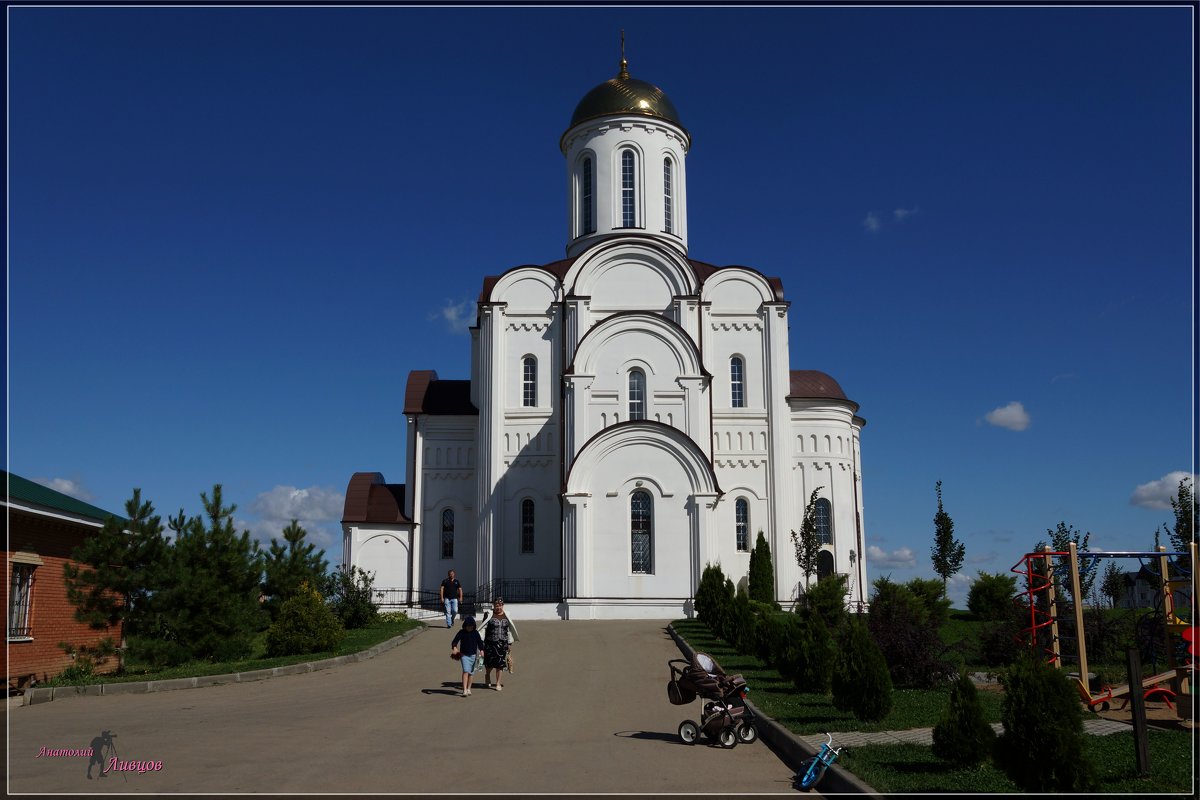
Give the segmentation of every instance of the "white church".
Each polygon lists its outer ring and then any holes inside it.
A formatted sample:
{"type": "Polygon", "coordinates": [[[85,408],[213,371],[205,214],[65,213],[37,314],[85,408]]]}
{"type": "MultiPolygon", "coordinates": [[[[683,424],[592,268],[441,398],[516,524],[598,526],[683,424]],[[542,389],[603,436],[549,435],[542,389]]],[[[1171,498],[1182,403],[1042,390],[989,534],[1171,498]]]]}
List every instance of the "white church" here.
{"type": "Polygon", "coordinates": [[[618,75],[583,95],[559,144],[567,166],[567,258],[484,277],[471,334],[471,379],[447,381],[431,369],[410,372],[404,402],[407,432],[407,484],[389,484],[379,472],[355,472],[348,485],[343,516],[343,563],[375,573],[375,587],[401,603],[436,598],[439,582],[454,568],[467,594],[530,604],[513,612],[519,618],[676,618],[692,614],[691,600],[706,564],[717,563],[735,583],[745,582],[757,534],[763,531],[774,559],[776,598],[786,606],[805,586],[792,543],[812,491],[817,489],[816,517],[822,546],[816,572],[848,574],[848,605],[866,601],[860,435],[865,423],[834,378],[819,371],[789,369],[789,305],[780,280],[743,265],[718,267],[689,258],[687,156],[692,138],[668,97],[658,87],[631,77],[623,57],[618,75]]]}

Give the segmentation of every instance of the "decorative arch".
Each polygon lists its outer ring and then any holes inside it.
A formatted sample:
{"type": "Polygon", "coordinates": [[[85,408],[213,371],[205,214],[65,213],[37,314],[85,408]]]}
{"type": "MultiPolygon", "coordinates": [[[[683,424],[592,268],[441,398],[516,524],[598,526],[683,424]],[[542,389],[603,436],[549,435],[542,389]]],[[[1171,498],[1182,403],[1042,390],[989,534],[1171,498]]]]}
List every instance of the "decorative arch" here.
{"type": "Polygon", "coordinates": [[[651,282],[659,284],[662,293],[669,298],[697,295],[699,289],[694,271],[681,255],[661,247],[649,247],[642,238],[622,237],[596,247],[573,263],[562,281],[567,293],[578,296],[594,297],[606,275],[614,275],[633,268],[651,282]]]}
{"type": "Polygon", "coordinates": [[[711,302],[713,311],[756,313],[762,303],[775,302],[775,292],[765,277],[756,271],[742,267],[730,266],[719,269],[705,281],[701,293],[701,302],[711,302]]]}
{"type": "Polygon", "coordinates": [[[676,428],[655,421],[620,422],[599,432],[586,442],[572,464],[565,483],[565,493],[570,494],[585,493],[591,491],[591,478],[597,467],[611,455],[622,448],[633,446],[651,447],[670,454],[682,468],[688,479],[690,493],[722,495],[712,464],[692,439],[676,428]]]}
{"type": "MultiPolygon", "coordinates": [[[[632,340],[645,336],[660,340],[666,344],[675,358],[675,375],[697,375],[706,374],[695,343],[679,325],[658,315],[641,312],[623,312],[609,317],[592,328],[582,339],[576,351],[574,361],[569,371],[581,374],[594,374],[596,360],[618,339],[625,338],[632,340]]],[[[629,347],[624,352],[639,352],[637,348],[629,347]]]]}
{"type": "Polygon", "coordinates": [[[519,311],[543,313],[549,315],[552,311],[553,304],[560,302],[563,297],[562,286],[556,276],[540,266],[523,266],[508,271],[498,279],[488,294],[488,301],[495,303],[506,303],[508,312],[519,311]]]}

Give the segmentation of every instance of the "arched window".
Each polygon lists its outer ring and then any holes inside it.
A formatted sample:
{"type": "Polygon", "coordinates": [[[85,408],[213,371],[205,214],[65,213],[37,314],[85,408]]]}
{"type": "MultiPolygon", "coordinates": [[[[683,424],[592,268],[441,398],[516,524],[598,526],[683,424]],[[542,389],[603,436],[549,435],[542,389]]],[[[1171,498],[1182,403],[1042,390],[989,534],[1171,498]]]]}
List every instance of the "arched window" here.
{"type": "Polygon", "coordinates": [[[636,227],[637,223],[636,192],[636,157],[633,150],[626,149],[621,152],[621,211],[622,227],[629,228],[636,227]]]}
{"type": "Polygon", "coordinates": [[[834,570],[834,558],[832,553],[827,550],[823,550],[818,553],[816,568],[817,566],[817,577],[818,581],[833,574],[834,570]]]}
{"type": "Polygon", "coordinates": [[[673,227],[673,167],[671,159],[668,157],[663,161],[664,184],[664,232],[670,234],[674,232],[673,227]]]}
{"type": "Polygon", "coordinates": [[[523,360],[523,394],[522,405],[525,407],[537,407],[537,360],[532,356],[526,356],[523,360]]]}
{"type": "Polygon", "coordinates": [[[595,232],[594,212],[593,163],[591,157],[583,158],[581,166],[581,212],[580,229],[581,235],[589,234],[595,232]]]}
{"type": "Polygon", "coordinates": [[[629,372],[628,397],[629,420],[644,420],[646,416],[645,387],[646,383],[645,375],[640,369],[634,369],[629,372]]]}
{"type": "Polygon", "coordinates": [[[743,359],[738,356],[734,356],[730,360],[731,400],[731,406],[735,408],[740,408],[745,407],[745,386],[744,363],[743,359]]]}
{"type": "Polygon", "coordinates": [[[818,498],[814,507],[815,514],[815,522],[819,544],[833,545],[832,517],[830,501],[824,498],[818,498]]]}
{"type": "Polygon", "coordinates": [[[652,498],[648,492],[639,490],[634,492],[631,497],[631,572],[639,574],[652,574],[652,498]]]}
{"type": "Polygon", "coordinates": [[[441,557],[444,559],[450,559],[454,557],[454,511],[448,508],[443,510],[441,520],[441,557]]]}
{"type": "Polygon", "coordinates": [[[533,500],[527,498],[522,501],[521,510],[521,553],[530,553],[534,552],[535,511],[535,505],[533,500]]]}
{"type": "Polygon", "coordinates": [[[750,548],[748,530],[749,530],[748,517],[748,501],[744,498],[738,498],[735,503],[735,514],[736,544],[738,552],[749,552],[750,548]]]}

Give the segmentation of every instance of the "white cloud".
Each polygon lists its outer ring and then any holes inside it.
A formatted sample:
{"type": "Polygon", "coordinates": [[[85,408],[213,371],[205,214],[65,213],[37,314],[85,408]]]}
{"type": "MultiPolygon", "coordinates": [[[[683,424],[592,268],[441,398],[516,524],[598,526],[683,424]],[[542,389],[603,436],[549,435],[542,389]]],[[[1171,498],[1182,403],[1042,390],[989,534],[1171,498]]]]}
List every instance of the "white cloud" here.
{"type": "Polygon", "coordinates": [[[879,567],[889,567],[907,569],[915,567],[916,563],[913,551],[907,547],[902,547],[890,553],[887,552],[875,545],[868,545],[868,564],[872,569],[877,571],[879,567]]]}
{"type": "Polygon", "coordinates": [[[894,210],[893,214],[894,218],[897,222],[903,222],[908,217],[917,214],[919,209],[915,207],[911,209],[899,208],[894,210]]]}
{"type": "Polygon", "coordinates": [[[875,233],[879,231],[881,224],[878,216],[873,212],[868,212],[867,216],[862,222],[863,227],[870,233],[875,233]]]}
{"type": "Polygon", "coordinates": [[[315,487],[302,488],[278,485],[269,491],[260,493],[250,505],[249,510],[257,519],[236,519],[237,530],[249,530],[253,538],[266,545],[273,538],[282,541],[282,530],[295,518],[308,534],[308,540],[325,551],[325,556],[331,563],[340,561],[341,549],[341,536],[340,523],[344,506],[344,494],[331,488],[315,487]]]}
{"type": "Polygon", "coordinates": [[[456,302],[447,298],[444,305],[437,311],[427,317],[431,320],[442,320],[450,332],[466,334],[470,326],[474,321],[473,313],[474,303],[468,299],[456,302]]]}
{"type": "Polygon", "coordinates": [[[1154,481],[1138,485],[1135,489],[1130,499],[1130,504],[1151,509],[1171,509],[1170,500],[1177,496],[1180,481],[1190,476],[1193,489],[1196,485],[1197,475],[1182,471],[1173,471],[1154,481]]]}
{"type": "Polygon", "coordinates": [[[61,478],[55,478],[51,479],[39,477],[33,479],[34,482],[80,500],[87,501],[92,501],[95,497],[81,485],[78,481],[61,478]]]}
{"type": "Polygon", "coordinates": [[[986,421],[995,426],[1015,431],[1024,431],[1031,425],[1031,419],[1023,404],[1017,401],[1013,401],[1005,406],[992,410],[985,415],[986,421]]]}

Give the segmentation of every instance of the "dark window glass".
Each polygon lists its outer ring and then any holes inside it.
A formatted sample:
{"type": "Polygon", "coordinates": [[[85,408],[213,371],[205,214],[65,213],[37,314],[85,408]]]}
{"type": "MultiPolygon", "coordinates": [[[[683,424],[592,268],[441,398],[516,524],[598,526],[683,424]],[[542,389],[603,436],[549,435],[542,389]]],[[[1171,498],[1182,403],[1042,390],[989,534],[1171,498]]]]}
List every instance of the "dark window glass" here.
{"type": "Polygon", "coordinates": [[[735,356],[730,361],[731,395],[731,403],[732,407],[737,408],[745,407],[745,388],[744,363],[742,358],[735,356]]]}
{"type": "Polygon", "coordinates": [[[633,573],[644,574],[652,574],[652,499],[649,493],[644,491],[635,491],[631,497],[631,565],[633,573]]]}
{"type": "Polygon", "coordinates": [[[526,499],[522,501],[521,512],[521,553],[532,553],[534,549],[535,513],[535,507],[533,499],[526,499]]]}
{"type": "Polygon", "coordinates": [[[537,403],[537,363],[534,357],[530,356],[523,359],[523,406],[528,407],[536,407],[537,403]]]}
{"type": "Polygon", "coordinates": [[[743,498],[739,498],[735,503],[735,518],[737,551],[746,552],[750,550],[748,530],[748,502],[743,498]]]}
{"type": "Polygon", "coordinates": [[[593,172],[593,166],[591,158],[585,158],[582,163],[582,197],[581,210],[582,216],[580,229],[583,234],[589,234],[595,232],[594,213],[593,172]]]}
{"type": "Polygon", "coordinates": [[[664,161],[664,232],[669,233],[673,233],[673,215],[672,172],[673,170],[671,158],[666,158],[664,161]]]}
{"type": "Polygon", "coordinates": [[[833,574],[834,570],[834,561],[833,554],[827,550],[823,550],[819,552],[817,560],[817,575],[818,581],[833,574]]]}
{"type": "Polygon", "coordinates": [[[442,514],[441,527],[441,558],[448,559],[454,557],[454,513],[452,509],[445,509],[442,514]]]}
{"type": "Polygon", "coordinates": [[[824,498],[820,498],[816,501],[815,508],[815,518],[818,540],[821,544],[833,545],[833,540],[831,506],[830,501],[824,498]]]}
{"type": "Polygon", "coordinates": [[[632,150],[622,150],[621,179],[622,227],[630,228],[636,226],[635,168],[635,156],[632,150]]]}
{"type": "Polygon", "coordinates": [[[33,579],[35,565],[17,563],[13,563],[12,567],[8,619],[8,638],[24,638],[33,636],[30,624],[30,613],[33,579]]]}
{"type": "Polygon", "coordinates": [[[645,374],[637,369],[629,371],[629,420],[644,420],[646,416],[645,391],[645,374]]]}

